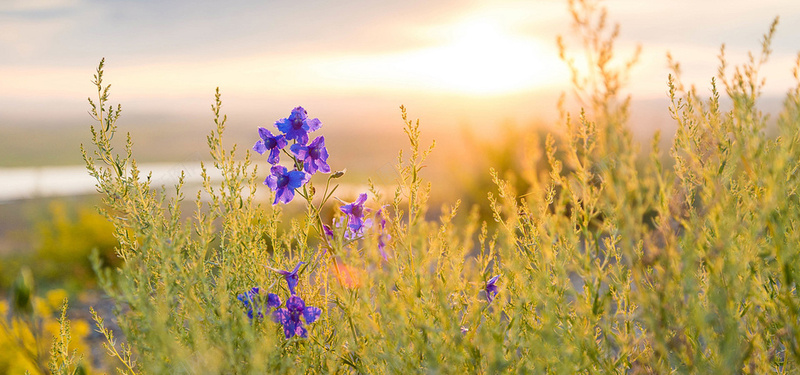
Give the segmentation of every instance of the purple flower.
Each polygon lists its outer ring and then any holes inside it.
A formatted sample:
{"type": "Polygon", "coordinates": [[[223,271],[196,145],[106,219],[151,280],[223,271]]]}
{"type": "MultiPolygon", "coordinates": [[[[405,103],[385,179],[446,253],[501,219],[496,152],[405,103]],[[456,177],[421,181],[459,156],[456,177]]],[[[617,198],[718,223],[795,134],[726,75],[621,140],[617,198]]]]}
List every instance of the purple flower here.
{"type": "Polygon", "coordinates": [[[491,303],[498,292],[498,288],[496,285],[496,283],[499,277],[499,275],[497,275],[493,277],[488,281],[487,282],[484,290],[485,290],[487,297],[489,303],[491,303]]]}
{"type": "Polygon", "coordinates": [[[280,298],[275,294],[273,293],[269,293],[268,296],[267,300],[267,304],[269,308],[278,308],[281,304],[280,298]]]}
{"type": "Polygon", "coordinates": [[[321,314],[321,310],[316,307],[306,307],[304,302],[299,296],[291,296],[287,301],[286,308],[276,309],[273,314],[273,319],[277,322],[283,325],[285,337],[288,339],[296,335],[303,338],[307,337],[307,331],[304,326],[301,316],[305,319],[305,324],[311,324],[317,320],[321,314]]]}
{"type": "Polygon", "coordinates": [[[294,189],[298,188],[307,182],[310,177],[308,173],[296,170],[289,172],[286,167],[280,166],[273,166],[271,169],[271,175],[266,178],[264,184],[270,187],[276,194],[273,206],[279,202],[288,203],[294,198],[294,189]]]}
{"type": "Polygon", "coordinates": [[[326,224],[323,224],[323,229],[325,236],[329,238],[330,239],[334,239],[334,233],[331,227],[326,224]]]}
{"type": "Polygon", "coordinates": [[[252,289],[245,292],[237,295],[237,299],[242,302],[247,310],[248,318],[252,320],[256,315],[260,320],[263,316],[259,302],[258,298],[259,296],[259,287],[253,287],[252,289]]]}
{"type": "Polygon", "coordinates": [[[260,154],[269,151],[268,163],[275,165],[279,162],[279,158],[280,150],[284,148],[288,143],[284,136],[285,135],[274,135],[268,130],[260,126],[258,129],[259,134],[262,139],[256,142],[253,149],[260,154]]]}
{"type": "Polygon", "coordinates": [[[386,225],[386,220],[383,211],[385,207],[383,207],[375,213],[376,220],[379,220],[379,226],[380,228],[378,236],[378,249],[384,260],[388,260],[388,255],[385,250],[387,243],[392,237],[387,233],[385,229],[386,225]]]}
{"type": "Polygon", "coordinates": [[[291,151],[296,155],[298,159],[303,161],[303,166],[305,171],[311,174],[313,174],[319,171],[326,173],[330,173],[330,167],[327,163],[328,153],[324,141],[324,135],[316,138],[307,146],[298,143],[291,146],[291,151]]]}
{"type": "Polygon", "coordinates": [[[279,130],[285,134],[287,140],[296,140],[297,143],[304,145],[308,143],[308,132],[315,131],[321,127],[321,122],[318,118],[308,119],[306,110],[299,106],[292,110],[291,115],[287,118],[276,121],[275,125],[279,130]]]}
{"type": "Polygon", "coordinates": [[[365,216],[365,213],[369,212],[369,209],[364,207],[367,197],[367,193],[361,193],[356,201],[345,205],[339,208],[343,213],[347,214],[348,222],[348,227],[353,237],[362,234],[364,229],[371,226],[371,220],[364,220],[365,216]]]}
{"type": "Polygon", "coordinates": [[[305,263],[301,261],[296,266],[293,271],[279,270],[274,270],[284,276],[288,286],[288,288],[292,296],[296,295],[295,290],[297,284],[299,280],[298,272],[301,265],[305,263]]]}

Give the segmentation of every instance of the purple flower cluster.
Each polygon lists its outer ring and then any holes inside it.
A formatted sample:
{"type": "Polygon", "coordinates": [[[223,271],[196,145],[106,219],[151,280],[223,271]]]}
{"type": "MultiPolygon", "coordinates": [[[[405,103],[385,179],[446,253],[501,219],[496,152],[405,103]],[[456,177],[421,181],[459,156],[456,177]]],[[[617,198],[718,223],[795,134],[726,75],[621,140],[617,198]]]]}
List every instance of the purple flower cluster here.
{"type": "MultiPolygon", "coordinates": [[[[320,316],[322,311],[319,308],[306,305],[303,299],[296,295],[295,290],[299,278],[298,273],[300,266],[305,262],[299,262],[292,272],[288,271],[276,270],[284,277],[287,282],[291,295],[288,299],[284,308],[280,307],[282,303],[278,295],[273,293],[267,294],[267,314],[271,315],[273,321],[282,325],[284,334],[286,339],[296,336],[306,338],[308,332],[305,326],[314,323],[320,316]]],[[[248,316],[251,320],[255,319],[259,320],[263,319],[264,315],[259,297],[259,288],[254,286],[251,290],[237,296],[237,299],[243,303],[248,316]]]]}
{"type": "Polygon", "coordinates": [[[282,134],[275,135],[266,128],[259,127],[258,131],[260,138],[255,144],[252,149],[260,154],[268,153],[267,162],[274,166],[270,169],[271,173],[263,183],[277,193],[273,205],[279,202],[288,203],[294,198],[295,190],[304,185],[315,172],[330,173],[330,167],[327,163],[328,156],[324,136],[319,136],[309,143],[308,133],[318,130],[322,124],[318,118],[309,119],[306,110],[299,106],[293,109],[289,117],[279,120],[274,125],[282,134]],[[291,156],[294,161],[294,170],[290,171],[285,167],[277,165],[280,161],[281,150],[285,152],[291,156]],[[291,154],[284,149],[289,145],[289,141],[295,141],[290,147],[291,154]]]}

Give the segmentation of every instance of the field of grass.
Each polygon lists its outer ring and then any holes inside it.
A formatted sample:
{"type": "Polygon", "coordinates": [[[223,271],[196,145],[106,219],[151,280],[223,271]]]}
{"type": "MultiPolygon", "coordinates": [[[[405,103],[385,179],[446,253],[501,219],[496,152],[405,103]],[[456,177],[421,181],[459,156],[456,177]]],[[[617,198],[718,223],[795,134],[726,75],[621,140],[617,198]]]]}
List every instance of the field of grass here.
{"type": "MultiPolygon", "coordinates": [[[[124,131],[105,93],[92,100],[93,138],[41,136],[40,142],[84,142],[89,174],[97,180],[101,196],[7,205],[0,216],[4,239],[22,235],[23,241],[8,242],[0,280],[11,288],[8,300],[0,303],[0,372],[24,371],[74,374],[113,369],[126,374],[197,373],[550,373],[554,374],[793,373],[800,371],[800,248],[798,174],[800,167],[800,56],[794,71],[795,84],[777,115],[767,118],[759,93],[764,88],[757,71],[769,56],[774,23],[749,61],[737,65],[722,58],[720,73],[703,93],[682,83],[678,64],[669,79],[669,115],[674,119],[675,137],[656,135],[643,147],[631,133],[629,99],[619,93],[630,67],[617,62],[604,13],[590,2],[569,1],[576,28],[594,65],[572,71],[583,108],[575,113],[560,106],[559,129],[510,127],[490,136],[475,133],[464,142],[434,147],[431,140],[448,134],[426,134],[425,123],[403,108],[398,129],[378,129],[348,134],[314,127],[314,112],[290,108],[273,138],[227,128],[221,96],[215,96],[213,130],[185,136],[185,129],[164,129],[155,137],[133,135],[133,146],[120,143],[124,131]],[[137,162],[202,159],[223,178],[203,174],[202,195],[180,183],[162,189],[140,176],[137,162]],[[273,145],[281,161],[268,162],[267,154],[243,153],[259,138],[268,154],[273,145]],[[206,150],[180,155],[204,134],[206,150]],[[363,191],[334,191],[338,185],[363,187],[363,191]],[[85,305],[106,307],[87,316],[85,305]],[[325,135],[327,151],[317,148],[320,135],[325,135]],[[27,224],[37,227],[35,235],[22,233],[27,224]],[[84,294],[87,285],[105,294],[84,294]],[[85,207],[100,206],[99,214],[85,207]]],[[[100,93],[106,88],[101,62],[94,80],[100,93]]],[[[38,161],[33,153],[18,165],[38,161]]]]}

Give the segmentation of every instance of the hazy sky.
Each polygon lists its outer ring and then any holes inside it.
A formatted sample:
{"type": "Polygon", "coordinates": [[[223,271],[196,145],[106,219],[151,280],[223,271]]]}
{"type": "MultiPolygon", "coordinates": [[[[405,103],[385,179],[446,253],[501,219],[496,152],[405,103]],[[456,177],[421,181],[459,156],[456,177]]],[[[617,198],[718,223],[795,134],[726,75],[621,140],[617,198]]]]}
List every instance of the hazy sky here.
{"type": "MultiPolygon", "coordinates": [[[[561,33],[575,49],[578,41],[570,38],[570,22],[566,1],[459,1],[441,0],[365,1],[234,1],[1,0],[0,9],[0,128],[38,119],[46,123],[85,117],[86,97],[92,94],[91,75],[101,57],[106,57],[108,82],[113,84],[112,100],[133,113],[195,113],[206,117],[215,87],[220,86],[230,111],[268,116],[285,113],[296,104],[316,105],[317,115],[329,115],[344,121],[355,111],[396,117],[396,107],[405,103],[414,115],[438,121],[458,117],[459,121],[530,120],[554,103],[558,92],[568,87],[568,72],[558,59],[555,38],[561,33]]],[[[641,42],[644,54],[632,77],[631,91],[636,99],[665,98],[668,50],[683,64],[686,80],[704,88],[716,73],[718,46],[726,42],[732,62],[742,63],[747,50],[759,50],[759,39],[777,14],[782,18],[775,38],[773,58],[767,67],[767,95],[782,95],[791,85],[791,69],[800,44],[800,0],[671,1],[616,0],[606,2],[610,19],[622,25],[618,48],[624,55],[641,42]]]]}

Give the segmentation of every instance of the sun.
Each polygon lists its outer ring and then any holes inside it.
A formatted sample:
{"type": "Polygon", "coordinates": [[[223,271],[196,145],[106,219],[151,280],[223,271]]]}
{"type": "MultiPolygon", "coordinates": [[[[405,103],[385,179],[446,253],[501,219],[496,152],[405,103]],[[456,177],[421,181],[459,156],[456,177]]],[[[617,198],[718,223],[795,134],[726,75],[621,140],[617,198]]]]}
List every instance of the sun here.
{"type": "Polygon", "coordinates": [[[430,79],[429,83],[439,89],[470,94],[499,94],[513,92],[547,85],[553,83],[553,64],[552,53],[548,53],[537,39],[514,35],[504,31],[496,22],[477,18],[455,26],[452,41],[444,45],[420,52],[413,61],[420,64],[419,69],[425,71],[430,79]]]}
{"type": "Polygon", "coordinates": [[[427,92],[452,93],[476,96],[501,95],[558,85],[565,80],[563,68],[554,45],[549,48],[535,37],[515,34],[503,28],[502,20],[494,18],[471,17],[436,29],[429,38],[433,40],[431,47],[382,54],[339,57],[317,61],[312,69],[329,84],[343,91],[370,88],[412,90],[423,90],[427,92]]]}
{"type": "Polygon", "coordinates": [[[555,51],[547,48],[537,38],[512,33],[503,28],[501,20],[485,17],[470,17],[447,27],[448,31],[443,43],[437,46],[394,56],[396,71],[404,72],[410,77],[416,77],[425,88],[431,90],[453,92],[471,95],[498,95],[545,87],[559,82],[564,78],[559,75],[563,69],[555,51]]]}

